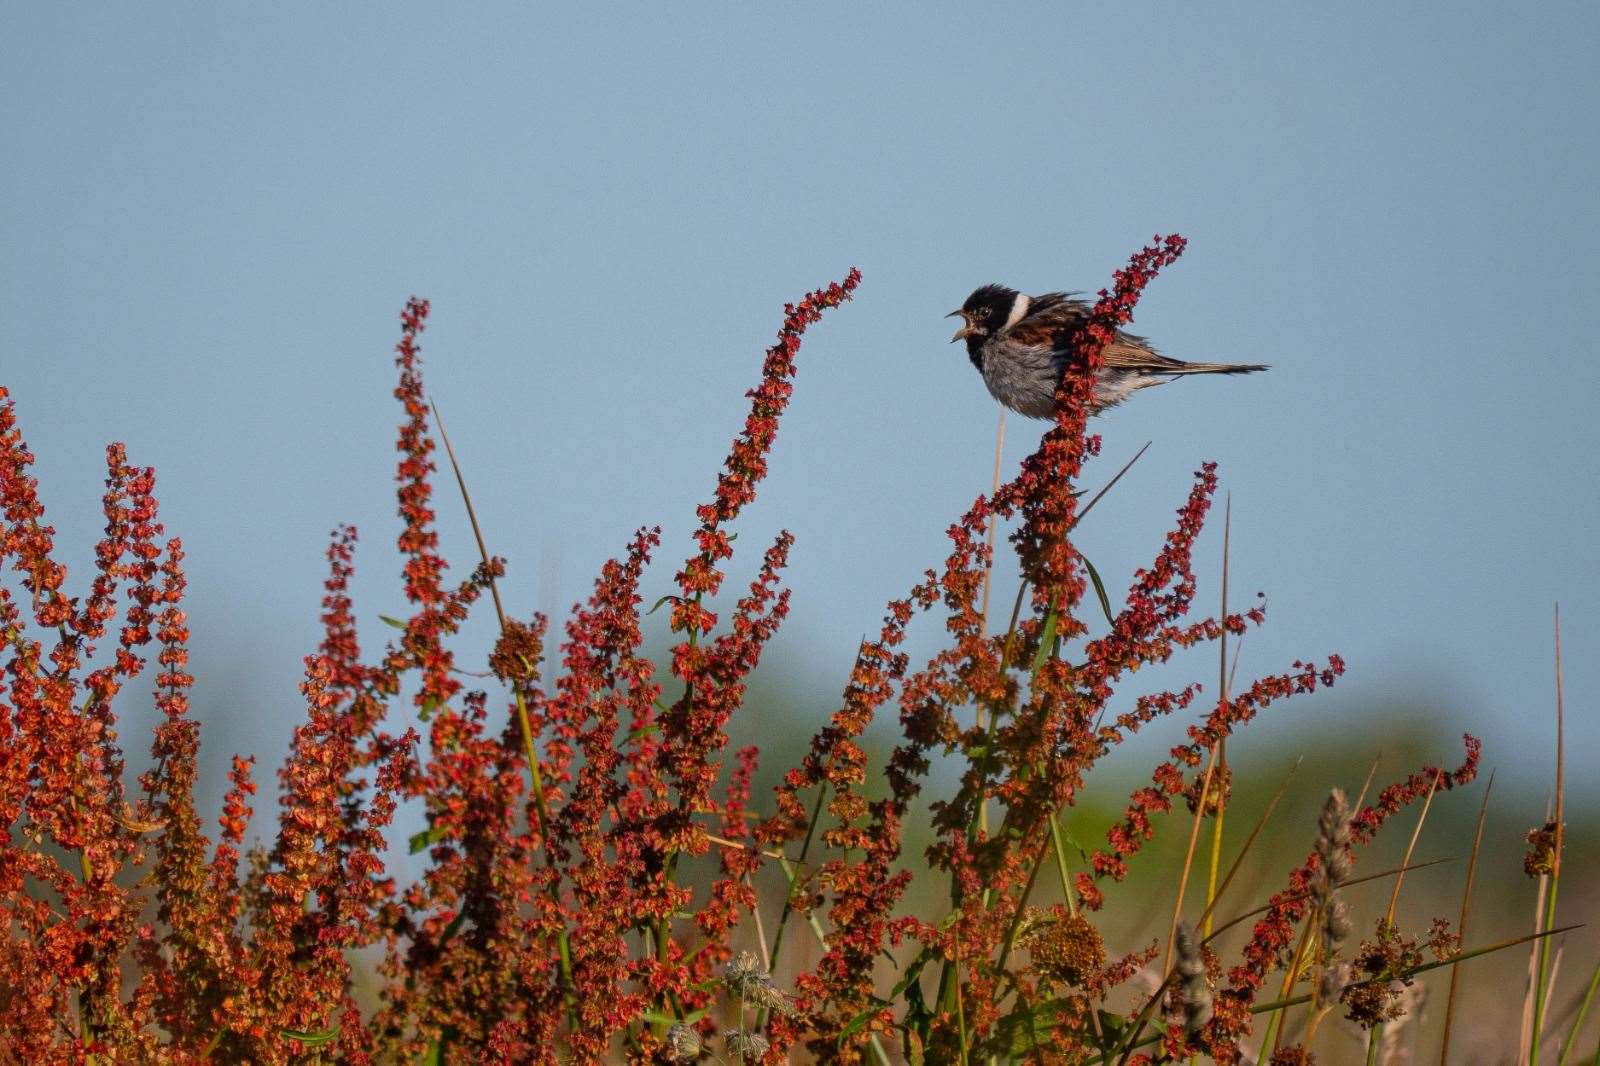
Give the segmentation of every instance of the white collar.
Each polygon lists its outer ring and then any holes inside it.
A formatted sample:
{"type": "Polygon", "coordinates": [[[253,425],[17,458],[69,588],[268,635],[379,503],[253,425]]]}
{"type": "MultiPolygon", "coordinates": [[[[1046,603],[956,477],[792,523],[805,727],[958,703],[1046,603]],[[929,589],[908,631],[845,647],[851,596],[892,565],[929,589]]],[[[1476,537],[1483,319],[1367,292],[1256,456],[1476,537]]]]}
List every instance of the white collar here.
{"type": "Polygon", "coordinates": [[[1014,300],[1012,308],[1001,330],[1010,328],[1018,323],[1028,312],[1031,306],[1031,297],[1018,292],[1014,300]]]}

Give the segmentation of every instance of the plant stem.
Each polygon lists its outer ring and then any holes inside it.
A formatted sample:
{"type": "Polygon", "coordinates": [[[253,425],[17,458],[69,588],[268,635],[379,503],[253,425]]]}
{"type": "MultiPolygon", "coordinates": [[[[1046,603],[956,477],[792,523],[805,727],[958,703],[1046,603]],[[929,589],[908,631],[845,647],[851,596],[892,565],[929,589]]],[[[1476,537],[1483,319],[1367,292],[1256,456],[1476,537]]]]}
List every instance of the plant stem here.
{"type": "Polygon", "coordinates": [[[1163,974],[1171,973],[1171,959],[1187,886],[1192,867],[1201,824],[1204,818],[1206,802],[1213,780],[1221,739],[1211,746],[1206,769],[1200,784],[1199,797],[1188,843],[1185,860],[1181,872],[1174,909],[1167,940],[1167,947],[1163,965],[1163,974]]]}
{"type": "Polygon", "coordinates": [[[996,967],[997,972],[1004,973],[1009,956],[1014,946],[1024,910],[1042,868],[1045,852],[1041,850],[1040,855],[1033,864],[1021,898],[1012,919],[1002,946],[996,967]]]}
{"type": "Polygon", "coordinates": [[[1063,891],[1070,914],[1077,916],[1077,907],[1066,856],[1063,834],[1057,812],[1052,812],[1049,817],[1050,841],[1063,891]]]}
{"type": "MultiPolygon", "coordinates": [[[[1163,965],[1163,975],[1170,973],[1172,955],[1188,882],[1191,872],[1200,830],[1209,802],[1217,765],[1223,758],[1224,734],[1212,743],[1206,768],[1198,792],[1195,813],[1178,887],[1163,965]]],[[[1225,514],[1221,592],[1222,631],[1220,637],[1220,652],[1218,710],[1228,705],[1227,679],[1227,604],[1231,531],[1231,493],[1225,503],[1225,514]]],[[[1214,859],[1211,873],[1214,884],[1216,868],[1214,859]]],[[[1220,824],[1215,829],[1220,847],[1220,824]]],[[[1219,817],[1222,804],[1219,796],[1219,817]]]]}
{"type": "MultiPolygon", "coordinates": [[[[541,844],[551,871],[556,869],[548,831],[548,812],[537,750],[522,684],[518,682],[512,685],[525,757],[530,773],[530,786],[535,798],[534,807],[541,844]]],[[[507,632],[508,622],[496,580],[490,570],[490,556],[461,467],[458,462],[437,404],[430,400],[430,406],[460,491],[486,574],[501,634],[507,632]]],[[[557,934],[560,974],[570,1002],[573,975],[568,935],[564,924],[557,934]]],[[[551,883],[550,894],[560,911],[559,877],[551,883]]]]}
{"type": "MultiPolygon", "coordinates": [[[[1226,703],[1229,695],[1229,680],[1227,652],[1229,635],[1227,628],[1231,530],[1231,492],[1226,496],[1220,593],[1220,615],[1222,626],[1219,642],[1219,690],[1221,702],[1226,703]]],[[[1224,826],[1225,801],[1219,794],[1213,827],[1205,901],[1206,909],[1200,932],[1202,937],[1210,934],[1212,922],[1211,906],[1215,896],[1224,826]]],[[[1227,765],[1224,739],[1218,743],[1218,761],[1226,781],[1227,765]]],[[[1209,801],[1209,794],[1201,794],[1200,805],[1202,812],[1209,801]]]]}
{"type": "MultiPolygon", "coordinates": [[[[1210,935],[1213,920],[1212,906],[1217,894],[1217,884],[1224,829],[1226,808],[1219,795],[1219,805],[1214,819],[1209,862],[1209,869],[1205,900],[1205,915],[1200,932],[1202,937],[1210,935]]],[[[1219,744],[1219,765],[1226,771],[1226,756],[1219,744]]]]}
{"type": "MultiPolygon", "coordinates": [[[[1342,883],[1341,888],[1362,884],[1393,876],[1404,870],[1408,871],[1421,869],[1455,860],[1451,858],[1442,858],[1417,863],[1404,867],[1396,867],[1350,879],[1342,883]]],[[[1271,904],[1258,907],[1233,917],[1216,928],[1210,936],[1205,938],[1205,942],[1209,942],[1228,929],[1248,919],[1271,909],[1271,904]]],[[[1281,902],[1287,903],[1307,898],[1312,894],[1308,891],[1285,897],[1281,902]]]]}
{"type": "MultiPolygon", "coordinates": [[[[981,601],[982,633],[987,636],[994,567],[994,555],[998,526],[998,515],[991,513],[988,524],[987,538],[988,560],[985,570],[981,601]]],[[[995,442],[991,501],[999,495],[1006,424],[1005,408],[1000,407],[995,442]]],[[[977,799],[978,805],[977,827],[980,833],[988,834],[987,799],[980,793],[977,799]]],[[[978,729],[984,729],[984,707],[980,700],[975,709],[975,724],[978,729]]]]}
{"type": "Polygon", "coordinates": [[[964,998],[961,991],[960,974],[960,938],[958,924],[954,939],[957,956],[953,963],[956,1016],[958,1028],[959,1048],[959,1055],[961,1066],[968,1066],[968,1038],[964,1007],[964,998]]]}
{"type": "MultiPolygon", "coordinates": [[[[990,709],[987,725],[986,750],[978,768],[977,806],[967,828],[967,838],[969,843],[975,840],[979,829],[980,813],[984,807],[983,798],[993,760],[993,742],[1001,709],[998,705],[990,709]]],[[[1016,632],[1023,600],[1028,586],[1025,579],[1019,585],[1008,628],[1002,647],[1001,666],[1004,670],[1010,659],[1012,643],[1016,632]]],[[[950,961],[942,962],[936,1002],[944,1009],[950,1005],[949,997],[952,990],[950,961]]],[[[961,901],[957,876],[952,870],[950,894],[952,911],[960,907],[961,901]]],[[[993,888],[985,888],[981,901],[983,908],[987,908],[993,896],[993,888]]],[[[1037,656],[1029,677],[1036,677],[1043,660],[1037,656]]],[[[1029,882],[1030,890],[1037,873],[1037,861],[1029,882]]],[[[1020,906],[1017,914],[1013,918],[1014,924],[1020,915],[1020,906]]]]}
{"type": "MultiPolygon", "coordinates": [[[[1293,987],[1305,959],[1315,921],[1316,912],[1314,910],[1308,917],[1290,965],[1287,969],[1280,989],[1279,998],[1286,999],[1293,987]]],[[[1258,1056],[1258,1060],[1267,1062],[1278,1048],[1286,1021],[1286,1009],[1281,1008],[1271,1013],[1258,1056]]],[[[1305,1049],[1310,1050],[1310,1040],[1304,1043],[1305,1049]]]]}
{"type": "MultiPolygon", "coordinates": [[[[1546,1008],[1547,986],[1548,938],[1540,942],[1538,966],[1530,1040],[1530,1062],[1537,1064],[1541,1048],[1543,1024],[1546,1008]]],[[[1552,874],[1541,926],[1544,931],[1553,927],[1558,883],[1557,877],[1552,874]]]]}
{"type": "MultiPolygon", "coordinates": [[[[1564,718],[1560,615],[1557,604],[1554,617],[1554,647],[1557,738],[1553,849],[1549,887],[1542,924],[1544,930],[1553,926],[1562,860],[1564,829],[1564,718]]],[[[1549,942],[1546,938],[1539,945],[1529,1057],[1532,1063],[1539,1063],[1547,987],[1547,969],[1549,942]]]]}
{"type": "Polygon", "coordinates": [[[1566,1066],[1569,1056],[1586,1019],[1587,1014],[1600,986],[1600,964],[1597,965],[1587,988],[1572,1026],[1561,1047],[1557,1066],[1566,1066]]]}
{"type": "MultiPolygon", "coordinates": [[[[1074,916],[1078,914],[1074,891],[1067,862],[1064,837],[1058,816],[1060,812],[1052,811],[1049,817],[1050,840],[1051,848],[1055,854],[1058,873],[1061,881],[1062,889],[1070,913],[1074,916]]],[[[1098,1014],[1092,1003],[1088,1003],[1088,1012],[1097,1044],[1104,1046],[1104,1036],[1098,1014]]],[[[1102,1060],[1106,1055],[1102,1051],[1102,1060]]]]}
{"type": "MultiPolygon", "coordinates": [[[[1470,916],[1478,856],[1480,852],[1488,804],[1494,781],[1495,772],[1491,771],[1481,803],[1476,825],[1472,850],[1468,865],[1462,905],[1455,935],[1462,938],[1466,936],[1468,920],[1470,916]]],[[[1448,1056],[1457,989],[1462,971],[1460,967],[1452,968],[1444,1018],[1440,1055],[1440,1066],[1448,1066],[1448,1056]]]]}
{"type": "Polygon", "coordinates": [[[1396,876],[1385,919],[1387,925],[1394,928],[1398,902],[1403,881],[1403,868],[1409,864],[1427,817],[1435,794],[1443,775],[1442,769],[1434,775],[1420,813],[1402,860],[1402,873],[1396,876]]]}
{"type": "MultiPolygon", "coordinates": [[[[829,783],[825,778],[819,785],[804,839],[795,865],[791,866],[788,861],[780,856],[780,862],[786,875],[786,890],[784,902],[773,938],[767,965],[769,974],[774,972],[779,959],[788,919],[792,913],[795,888],[800,866],[806,861],[820,816],[829,783]]],[[[764,1028],[769,1015],[768,1008],[762,1007],[758,1017],[758,1029],[764,1028]]],[[[816,929],[819,939],[826,943],[819,924],[816,929]]],[[[815,922],[814,916],[808,914],[808,918],[815,922]]]]}

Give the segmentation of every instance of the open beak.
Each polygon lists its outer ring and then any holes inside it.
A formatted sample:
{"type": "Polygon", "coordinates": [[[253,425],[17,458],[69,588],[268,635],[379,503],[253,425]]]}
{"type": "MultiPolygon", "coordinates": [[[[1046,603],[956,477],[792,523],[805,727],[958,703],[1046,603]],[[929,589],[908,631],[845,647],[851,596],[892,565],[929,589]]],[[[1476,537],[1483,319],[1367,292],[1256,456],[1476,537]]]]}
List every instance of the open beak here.
{"type": "Polygon", "coordinates": [[[963,323],[951,339],[950,344],[963,339],[971,334],[971,325],[970,321],[966,320],[962,311],[956,310],[943,317],[955,317],[959,316],[963,317],[963,323]]]}

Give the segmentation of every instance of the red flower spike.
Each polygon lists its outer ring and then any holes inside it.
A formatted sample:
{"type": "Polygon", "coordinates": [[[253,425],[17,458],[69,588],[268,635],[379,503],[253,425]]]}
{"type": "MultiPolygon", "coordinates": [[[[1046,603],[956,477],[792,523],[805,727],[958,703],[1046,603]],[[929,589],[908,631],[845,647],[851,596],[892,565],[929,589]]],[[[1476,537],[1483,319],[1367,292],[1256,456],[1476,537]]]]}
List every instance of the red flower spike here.
{"type": "MultiPolygon", "coordinates": [[[[450,587],[432,510],[435,462],[418,340],[430,308],[414,298],[401,315],[397,492],[408,616],[371,664],[363,661],[351,596],[356,530],[340,526],[328,547],[319,653],[307,659],[304,714],[282,769],[277,840],[238,874],[255,791],[249,760],[235,759],[213,849],[192,806],[198,733],[191,719],[181,543],[162,539],[150,470],[129,465],[120,445],[107,449],[106,524],[87,597],[70,598],[7,392],[0,388],[0,561],[21,591],[0,590],[0,812],[11,831],[0,840],[1,967],[35,995],[0,1002],[13,1053],[44,1059],[291,1061],[322,1040],[325,1055],[355,1063],[442,1054],[492,1062],[653,1061],[708,1036],[726,998],[725,965],[790,883],[763,868],[772,850],[808,847],[786,907],[823,924],[827,937],[803,972],[779,957],[763,1029],[740,1038],[775,1063],[803,1044],[822,1062],[863,1062],[874,1038],[939,1062],[1011,1047],[1018,1019],[1051,1002],[1051,1045],[1069,1058],[1093,1046],[1106,997],[1150,962],[1160,945],[1109,956],[1091,917],[1215,745],[1276,701],[1330,684],[1344,669],[1338,656],[1255,681],[1208,707],[1139,790],[1087,868],[1066,871],[1079,908],[1029,898],[1047,863],[1050,819],[1078,799],[1087,774],[1111,748],[1158,717],[1190,712],[1205,695],[1199,682],[1120,700],[1128,675],[1264,620],[1264,606],[1195,621],[1193,554],[1218,483],[1214,463],[1202,465],[1168,532],[1099,633],[1080,615],[1089,569],[1072,544],[1078,479],[1100,442],[1085,429],[1093,372],[1150,280],[1184,250],[1176,235],[1137,252],[1089,313],[1058,391],[1058,420],[1012,481],[977,501],[949,528],[950,548],[861,644],[838,708],[774,791],[775,810],[753,820],[754,747],[726,757],[729,723],[791,603],[781,579],[793,541],[780,533],[736,602],[716,605],[736,542],[730,526],[755,497],[789,401],[803,332],[854,293],[857,273],[790,306],[683,563],[665,620],[677,637],[661,670],[645,656],[641,584],[661,532],[642,528],[567,620],[557,677],[544,681],[545,619],[504,620],[485,674],[458,668],[452,640],[503,563],[493,558],[450,587]],[[936,758],[958,771],[954,794],[935,796],[924,868],[949,879],[950,910],[936,922],[901,910],[912,875],[901,833],[936,758]],[[153,653],[159,724],[139,799],[125,803],[113,700],[153,653]],[[981,608],[991,519],[1020,519],[1010,539],[1031,592],[1013,630],[994,633],[981,608]],[[411,848],[423,873],[402,889],[385,864],[393,818],[407,800],[427,817],[411,848]],[[884,998],[884,954],[922,969],[928,1010],[906,1013],[884,998]],[[354,998],[350,952],[384,945],[380,1009],[367,1018],[354,998]],[[943,646],[914,670],[903,649],[913,617],[942,608],[943,646]],[[879,772],[861,736],[892,700],[903,736],[879,772]],[[467,676],[492,677],[513,690],[508,722],[490,722],[489,699],[467,676]],[[150,896],[128,871],[152,857],[150,896]]],[[[1283,959],[1316,859],[1295,870],[1226,980],[1208,955],[1211,1020],[1156,1028],[1170,1058],[1199,1051],[1233,1062],[1265,974],[1283,959]]],[[[1469,737],[1466,762],[1450,774],[1429,767],[1387,788],[1350,822],[1355,844],[1431,788],[1464,784],[1477,769],[1478,743],[1469,737]]]]}

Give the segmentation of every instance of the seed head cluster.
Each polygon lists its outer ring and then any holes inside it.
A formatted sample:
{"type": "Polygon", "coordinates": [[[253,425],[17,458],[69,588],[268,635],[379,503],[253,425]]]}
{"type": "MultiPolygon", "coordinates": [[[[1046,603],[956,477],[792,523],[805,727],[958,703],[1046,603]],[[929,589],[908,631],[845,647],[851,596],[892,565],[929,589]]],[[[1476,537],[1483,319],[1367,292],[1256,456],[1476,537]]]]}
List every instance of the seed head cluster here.
{"type": "Polygon", "coordinates": [[[1048,979],[1068,985],[1083,985],[1103,968],[1108,958],[1102,935],[1082,914],[1054,914],[1036,922],[1027,931],[1027,945],[1035,970],[1048,979]]]}
{"type": "Polygon", "coordinates": [[[1407,973],[1424,962],[1415,940],[1405,935],[1387,919],[1380,919],[1374,937],[1362,943],[1353,960],[1353,970],[1361,979],[1344,990],[1343,1000],[1349,1020],[1369,1029],[1404,1017],[1408,1000],[1406,988],[1414,983],[1407,973]]]}

